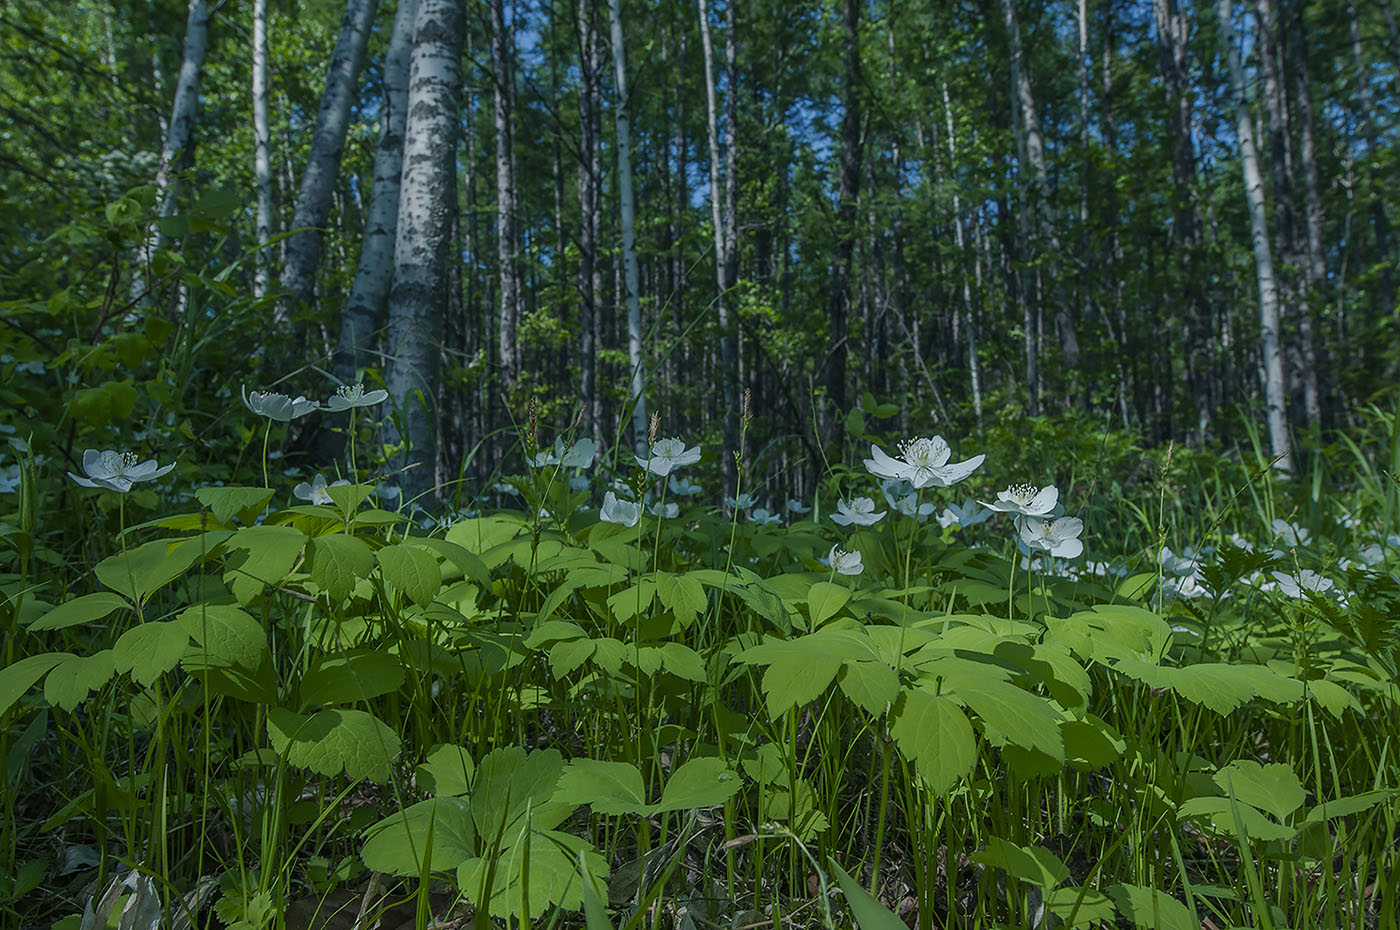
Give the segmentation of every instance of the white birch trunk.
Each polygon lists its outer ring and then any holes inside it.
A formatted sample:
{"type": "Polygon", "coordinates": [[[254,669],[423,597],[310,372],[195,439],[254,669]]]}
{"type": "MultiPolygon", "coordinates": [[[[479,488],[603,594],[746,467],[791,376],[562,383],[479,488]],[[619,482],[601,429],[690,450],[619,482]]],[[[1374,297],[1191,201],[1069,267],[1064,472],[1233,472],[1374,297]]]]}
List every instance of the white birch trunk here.
{"type": "Polygon", "coordinates": [[[513,42],[504,22],[503,0],[491,0],[491,60],[494,90],[494,121],[496,138],[497,212],[497,232],[500,302],[498,338],[498,358],[504,388],[509,395],[519,378],[521,357],[516,334],[521,311],[520,281],[517,260],[519,238],[515,174],[514,169],[512,116],[514,93],[510,64],[513,42]]]}
{"type": "Polygon", "coordinates": [[[329,67],[306,166],[302,177],[291,224],[295,232],[285,241],[284,262],[281,283],[290,300],[282,302],[276,313],[277,322],[286,322],[293,306],[309,306],[315,298],[315,279],[321,256],[322,234],[330,210],[332,190],[338,174],[348,126],[350,108],[357,93],[357,79],[363,63],[367,42],[378,0],[348,0],[332,59],[329,67]]]}
{"type": "Polygon", "coordinates": [[[385,306],[393,276],[408,97],[409,75],[417,0],[399,0],[390,41],[384,60],[384,89],[381,118],[381,133],[376,152],[373,178],[363,240],[354,281],[340,320],[338,348],[335,363],[335,376],[343,383],[352,382],[358,371],[368,364],[374,338],[383,325],[385,306]]]}
{"type": "Polygon", "coordinates": [[[261,248],[272,236],[273,199],[269,149],[270,143],[267,88],[267,0],[253,0],[253,25],[252,96],[254,139],[254,166],[256,193],[256,241],[260,248],[256,255],[253,288],[253,297],[260,299],[267,295],[270,282],[270,254],[266,248],[261,248]]]}
{"type": "Polygon", "coordinates": [[[1226,54],[1236,119],[1236,129],[1249,214],[1259,296],[1260,328],[1260,347],[1263,364],[1266,419],[1272,453],[1277,459],[1275,467],[1282,473],[1291,474],[1294,468],[1286,412],[1285,379],[1279,327],[1279,306],[1277,285],[1270,247],[1263,179],[1259,165],[1240,54],[1234,43],[1231,0],[1217,0],[1221,39],[1226,54]]]}
{"type": "Polygon", "coordinates": [[[630,389],[633,407],[632,416],[635,447],[639,454],[645,454],[648,446],[648,432],[637,257],[635,248],[634,199],[631,159],[630,124],[624,41],[620,10],[620,0],[609,0],[610,33],[613,56],[616,101],[614,105],[623,272],[627,310],[628,352],[631,369],[630,389]]]}
{"type": "Polygon", "coordinates": [[[460,113],[463,12],[460,0],[418,0],[415,14],[395,251],[393,284],[389,300],[387,390],[397,415],[386,421],[384,440],[400,445],[403,464],[408,467],[399,483],[407,501],[433,490],[438,430],[437,396],[444,309],[447,303],[454,203],[447,198],[454,189],[456,136],[460,113]]]}

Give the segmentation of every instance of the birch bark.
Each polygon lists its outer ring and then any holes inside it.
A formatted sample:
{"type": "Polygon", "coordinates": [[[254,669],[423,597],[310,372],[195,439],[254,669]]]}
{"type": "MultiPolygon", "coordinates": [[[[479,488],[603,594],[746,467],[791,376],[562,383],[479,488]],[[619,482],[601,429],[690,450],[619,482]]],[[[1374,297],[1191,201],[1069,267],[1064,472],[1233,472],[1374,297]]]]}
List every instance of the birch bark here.
{"type": "MultiPolygon", "coordinates": [[[[252,97],[254,138],[254,166],[256,193],[256,238],[258,246],[264,246],[272,234],[273,198],[269,150],[270,142],[267,90],[267,0],[253,0],[253,23],[252,97]]],[[[266,248],[260,248],[256,255],[253,289],[253,297],[260,299],[267,295],[271,278],[271,256],[266,248]]]]}
{"type": "Polygon", "coordinates": [[[519,237],[513,143],[513,120],[514,86],[510,65],[513,40],[505,25],[503,0],[491,0],[491,62],[494,91],[494,122],[496,138],[497,224],[500,306],[497,354],[504,389],[509,395],[519,379],[521,358],[517,338],[517,328],[521,313],[520,277],[517,264],[519,237]]]}
{"type": "Polygon", "coordinates": [[[609,0],[609,15],[616,98],[614,108],[623,271],[627,312],[628,355],[631,372],[630,384],[634,445],[639,454],[645,454],[648,447],[648,432],[637,257],[635,243],[634,196],[631,157],[630,123],[625,51],[619,0],[609,0]]]}

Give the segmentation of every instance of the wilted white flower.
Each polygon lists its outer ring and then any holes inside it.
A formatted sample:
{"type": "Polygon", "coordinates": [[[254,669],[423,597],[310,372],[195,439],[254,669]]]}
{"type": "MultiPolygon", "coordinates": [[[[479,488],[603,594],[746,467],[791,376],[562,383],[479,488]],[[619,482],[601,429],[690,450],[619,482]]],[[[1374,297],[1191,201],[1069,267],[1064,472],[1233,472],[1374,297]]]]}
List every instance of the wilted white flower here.
{"type": "Polygon", "coordinates": [[[836,573],[844,575],[853,576],[861,574],[864,568],[862,560],[862,554],[858,551],[847,552],[834,545],[830,551],[826,561],[836,573]]]}
{"type": "Polygon", "coordinates": [[[298,483],[293,489],[293,494],[296,498],[320,505],[331,505],[333,501],[327,490],[327,487],[343,486],[351,484],[348,480],[340,479],[328,485],[324,476],[320,474],[316,474],[310,483],[304,482],[298,483]]]}
{"type": "Polygon", "coordinates": [[[1306,529],[1276,517],[1271,523],[1275,534],[1287,547],[1296,547],[1302,545],[1306,545],[1310,538],[1310,532],[1306,529]]]}
{"type": "Polygon", "coordinates": [[[1045,520],[1035,517],[1026,517],[1021,529],[1021,540],[1030,549],[1040,549],[1057,558],[1075,558],[1083,552],[1083,545],[1079,537],[1083,528],[1082,520],[1074,517],[1065,517],[1053,520],[1045,520]]]}
{"type": "Polygon", "coordinates": [[[687,449],[683,440],[672,437],[657,440],[651,447],[649,458],[637,457],[638,462],[650,473],[665,478],[677,467],[697,463],[702,456],[699,446],[687,449]]]}
{"type": "Polygon", "coordinates": [[[909,481],[915,489],[949,486],[968,477],[985,459],[985,455],[978,455],[961,463],[947,464],[952,452],[948,444],[941,436],[904,441],[899,445],[900,459],[892,458],[875,444],[871,446],[872,458],[863,461],[868,470],[877,477],[909,481]]]}
{"type": "Polygon", "coordinates": [[[728,504],[737,511],[749,510],[757,504],[757,499],[745,492],[740,492],[737,497],[726,498],[728,504]]]}
{"type": "Polygon", "coordinates": [[[786,503],[786,509],[794,514],[804,515],[811,512],[811,507],[799,500],[794,498],[789,498],[786,503]]]}
{"type": "Polygon", "coordinates": [[[840,499],[837,504],[837,512],[829,516],[832,520],[842,526],[856,525],[861,526],[873,525],[886,515],[886,511],[875,512],[875,502],[870,497],[858,497],[849,502],[840,499]]]}
{"type": "Polygon", "coordinates": [[[772,514],[764,508],[758,508],[753,510],[749,517],[749,522],[756,523],[763,525],[781,524],[781,517],[775,514],[772,514]]]}
{"type": "Polygon", "coordinates": [[[973,499],[968,497],[962,504],[953,503],[948,505],[936,518],[941,526],[945,528],[954,525],[965,528],[984,522],[991,517],[992,512],[973,499]]]}
{"type": "Polygon", "coordinates": [[[1333,589],[1334,583],[1331,579],[1311,569],[1306,569],[1296,574],[1288,574],[1277,570],[1271,573],[1276,582],[1277,590],[1287,596],[1297,598],[1303,597],[1305,591],[1317,593],[1322,593],[1333,589]]]}
{"type": "Polygon", "coordinates": [[[618,498],[614,492],[608,491],[605,496],[600,512],[601,519],[607,522],[620,524],[630,527],[636,525],[640,518],[641,508],[638,503],[618,498]]]}
{"type": "Polygon", "coordinates": [[[82,465],[87,477],[81,477],[70,472],[67,474],[80,486],[106,489],[124,493],[128,492],[135,483],[154,480],[174,469],[174,463],[162,467],[154,460],[139,462],[135,453],[89,449],[84,452],[82,465]]]}
{"type": "Polygon", "coordinates": [[[663,509],[662,505],[659,501],[651,504],[647,508],[647,512],[654,516],[663,516],[667,519],[671,519],[677,517],[679,513],[679,508],[677,504],[673,502],[666,502],[663,509]]]}
{"type": "Polygon", "coordinates": [[[931,501],[919,505],[918,492],[907,479],[886,479],[881,484],[881,490],[890,506],[898,512],[906,516],[915,517],[922,522],[934,511],[934,505],[931,501]]]}
{"type": "Polygon", "coordinates": [[[702,490],[701,486],[684,478],[673,475],[668,479],[668,485],[671,493],[680,496],[693,496],[699,494],[702,490]]]}
{"type": "Polygon", "coordinates": [[[1042,488],[1029,484],[1010,485],[1006,490],[998,492],[996,501],[991,503],[982,502],[984,506],[993,511],[1018,514],[1024,516],[1042,517],[1051,513],[1058,503],[1058,488],[1052,485],[1042,488]]]}
{"type": "Polygon", "coordinates": [[[320,409],[320,404],[300,396],[292,398],[284,394],[269,392],[246,392],[246,386],[241,389],[243,402],[248,409],[256,414],[280,422],[286,422],[320,409]]]}
{"type": "Polygon", "coordinates": [[[371,407],[380,403],[388,398],[387,390],[378,389],[365,393],[363,383],[356,383],[352,385],[342,385],[326,401],[325,408],[332,412],[340,412],[356,408],[371,407]]]}

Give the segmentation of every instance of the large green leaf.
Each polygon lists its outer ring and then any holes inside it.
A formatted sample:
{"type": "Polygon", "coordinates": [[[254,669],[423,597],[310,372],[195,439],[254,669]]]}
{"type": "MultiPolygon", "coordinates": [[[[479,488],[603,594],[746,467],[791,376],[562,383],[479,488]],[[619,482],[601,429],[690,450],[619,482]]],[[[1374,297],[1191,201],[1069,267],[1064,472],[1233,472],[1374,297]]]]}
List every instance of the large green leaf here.
{"type": "Polygon", "coordinates": [[[174,669],[184,656],[190,641],[189,635],[177,621],[144,623],[129,629],[119,638],[113,649],[115,669],[119,674],[129,672],[136,683],[149,687],[162,675],[174,669]]]}
{"type": "Polygon", "coordinates": [[[665,607],[669,608],[682,627],[687,627],[708,608],[707,596],[700,581],[688,574],[657,573],[657,593],[665,607]]]}
{"type": "Polygon", "coordinates": [[[1045,891],[1055,888],[1070,876],[1069,868],[1051,851],[1039,846],[1024,847],[996,837],[989,837],[983,850],[973,854],[973,860],[1003,870],[1011,877],[1033,885],[1045,891]]]}
{"type": "Polygon", "coordinates": [[[1056,889],[1045,895],[1043,900],[1048,910],[1059,918],[1072,930],[1083,927],[1089,927],[1112,921],[1116,910],[1111,900],[1104,894],[1091,888],[1066,887],[1056,889]]]}
{"type": "Polygon", "coordinates": [[[249,670],[257,670],[271,662],[266,633],[260,623],[250,615],[238,608],[226,605],[199,604],[186,609],[177,616],[176,621],[194,643],[186,653],[184,664],[187,669],[196,670],[205,667],[237,667],[249,670]]]}
{"type": "Polygon", "coordinates": [[[527,755],[522,747],[512,746],[494,750],[485,756],[477,768],[471,792],[470,802],[478,833],[484,846],[495,844],[498,834],[506,844],[520,828],[519,821],[529,812],[533,829],[551,829],[561,823],[578,805],[552,800],[565,763],[557,749],[539,750],[527,755]]]}
{"type": "Polygon", "coordinates": [[[224,579],[240,604],[248,604],[268,586],[278,584],[289,574],[300,557],[307,541],[306,535],[294,527],[278,525],[259,525],[240,528],[225,544],[226,559],[224,579]]]}
{"type": "Polygon", "coordinates": [[[886,713],[898,696],[900,688],[898,676],[890,667],[882,662],[862,661],[846,661],[838,678],[838,684],[845,695],[873,716],[878,717],[886,713]]]}
{"type": "Polygon", "coordinates": [[[1160,890],[1143,886],[1124,884],[1116,884],[1111,887],[1109,893],[1121,912],[1143,930],[1199,930],[1199,923],[1193,913],[1179,900],[1160,890]]]}
{"type": "Polygon", "coordinates": [[[415,804],[380,821],[366,830],[361,856],[365,864],[372,870],[402,876],[418,876],[424,873],[453,871],[475,855],[474,828],[467,802],[454,797],[436,797],[415,804]]]}
{"type": "Polygon", "coordinates": [[[250,525],[271,501],[274,491],[265,488],[251,487],[201,487],[195,491],[196,499],[211,510],[218,521],[227,524],[235,516],[245,525],[250,525]]]}
{"type": "Polygon", "coordinates": [[[577,911],[583,904],[582,890],[585,876],[591,881],[594,893],[600,900],[606,896],[607,862],[593,845],[579,837],[550,829],[525,829],[523,825],[510,844],[492,855],[470,860],[458,867],[457,884],[472,903],[499,918],[520,917],[527,906],[532,918],[540,917],[550,906],[577,911]]]}
{"type": "Polygon", "coordinates": [[[309,573],[313,581],[336,602],[343,600],[353,591],[358,581],[369,577],[375,566],[374,556],[366,544],[358,538],[341,534],[312,538],[307,548],[309,573]]]}
{"type": "Polygon", "coordinates": [[[1190,799],[1180,805],[1177,812],[1180,818],[1203,819],[1218,833],[1228,836],[1259,841],[1288,840],[1298,832],[1294,828],[1279,823],[1251,805],[1237,799],[1210,796],[1190,799]],[[1241,829],[1246,836],[1241,837],[1241,829]]]}
{"type": "Polygon", "coordinates": [[[392,763],[400,752],[399,736],[382,721],[365,711],[345,709],[324,710],[308,717],[280,708],[271,708],[268,713],[267,731],[272,748],[292,765],[326,776],[334,776],[343,772],[354,780],[364,779],[381,784],[389,781],[392,763]]]}
{"type": "Polygon", "coordinates": [[[584,758],[571,761],[559,779],[553,799],[577,806],[587,804],[597,813],[607,815],[650,813],[651,807],[646,801],[646,793],[641,773],[630,763],[604,761],[584,758]]]}
{"type": "Polygon", "coordinates": [[[48,611],[29,624],[28,629],[33,632],[62,629],[104,618],[119,609],[131,607],[130,603],[120,595],[110,592],[99,592],[72,599],[48,611]]]}
{"type": "Polygon", "coordinates": [[[895,703],[891,719],[890,733],[903,755],[914,762],[917,770],[935,794],[942,795],[971,770],[976,758],[974,733],[964,711],[952,700],[918,689],[903,691],[895,703]]]}
{"type": "Polygon", "coordinates": [[[807,596],[809,618],[812,630],[820,627],[824,622],[837,614],[851,598],[851,589],[828,582],[817,582],[811,586],[807,596]]]}
{"type": "Polygon", "coordinates": [[[898,917],[883,906],[836,862],[833,858],[828,858],[828,864],[846,898],[858,930],[909,930],[898,917]]]}
{"type": "Polygon", "coordinates": [[[1252,760],[1237,760],[1224,767],[1212,777],[1226,794],[1274,816],[1279,822],[1286,822],[1289,816],[1303,804],[1307,795],[1292,767],[1284,763],[1263,764],[1252,760]]]}
{"type": "Polygon", "coordinates": [[[112,650],[108,649],[89,656],[68,656],[50,671],[45,681],[44,694],[49,703],[62,709],[72,711],[92,692],[105,686],[116,673],[112,650]]]}
{"type": "Polygon", "coordinates": [[[428,552],[416,545],[395,544],[383,547],[375,553],[384,580],[420,606],[428,606],[441,588],[442,579],[437,560],[428,552]]]}
{"type": "Polygon", "coordinates": [[[1060,763],[1064,763],[1065,753],[1063,739],[1060,733],[1060,718],[1046,700],[1011,684],[990,679],[975,681],[960,676],[955,683],[955,694],[1011,744],[1043,752],[1060,763]]]}
{"type": "Polygon", "coordinates": [[[401,659],[396,655],[370,647],[361,647],[342,654],[325,655],[314,660],[302,683],[301,698],[305,705],[327,705],[367,700],[394,691],[404,682],[404,669],[401,659]]]}
{"type": "Polygon", "coordinates": [[[0,716],[7,711],[41,678],[58,664],[72,657],[69,653],[44,653],[21,659],[0,669],[0,716]]]}
{"type": "Polygon", "coordinates": [[[98,579],[107,587],[132,600],[144,601],[148,596],[182,575],[208,554],[209,550],[229,536],[228,531],[206,533],[201,537],[155,540],[126,551],[117,553],[99,562],[95,569],[98,579]]]}
{"type": "Polygon", "coordinates": [[[660,801],[654,807],[655,813],[717,806],[739,791],[742,784],[740,777],[723,761],[714,757],[702,757],[688,760],[673,772],[664,787],[660,801]]]}
{"type": "Polygon", "coordinates": [[[448,795],[461,796],[469,793],[475,767],[471,757],[464,748],[449,744],[438,744],[431,749],[424,762],[416,770],[419,785],[427,792],[440,796],[448,795]]]}

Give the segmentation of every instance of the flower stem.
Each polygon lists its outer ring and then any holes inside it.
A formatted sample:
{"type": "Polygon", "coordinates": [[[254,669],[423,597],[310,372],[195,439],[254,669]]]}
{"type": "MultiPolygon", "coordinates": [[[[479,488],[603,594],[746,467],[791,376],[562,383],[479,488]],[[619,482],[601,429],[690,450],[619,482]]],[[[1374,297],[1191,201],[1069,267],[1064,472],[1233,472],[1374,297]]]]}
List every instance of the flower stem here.
{"type": "Polygon", "coordinates": [[[271,423],[270,418],[265,425],[262,453],[262,467],[264,483],[264,488],[270,488],[270,482],[268,476],[267,456],[268,438],[270,433],[271,423]]]}

